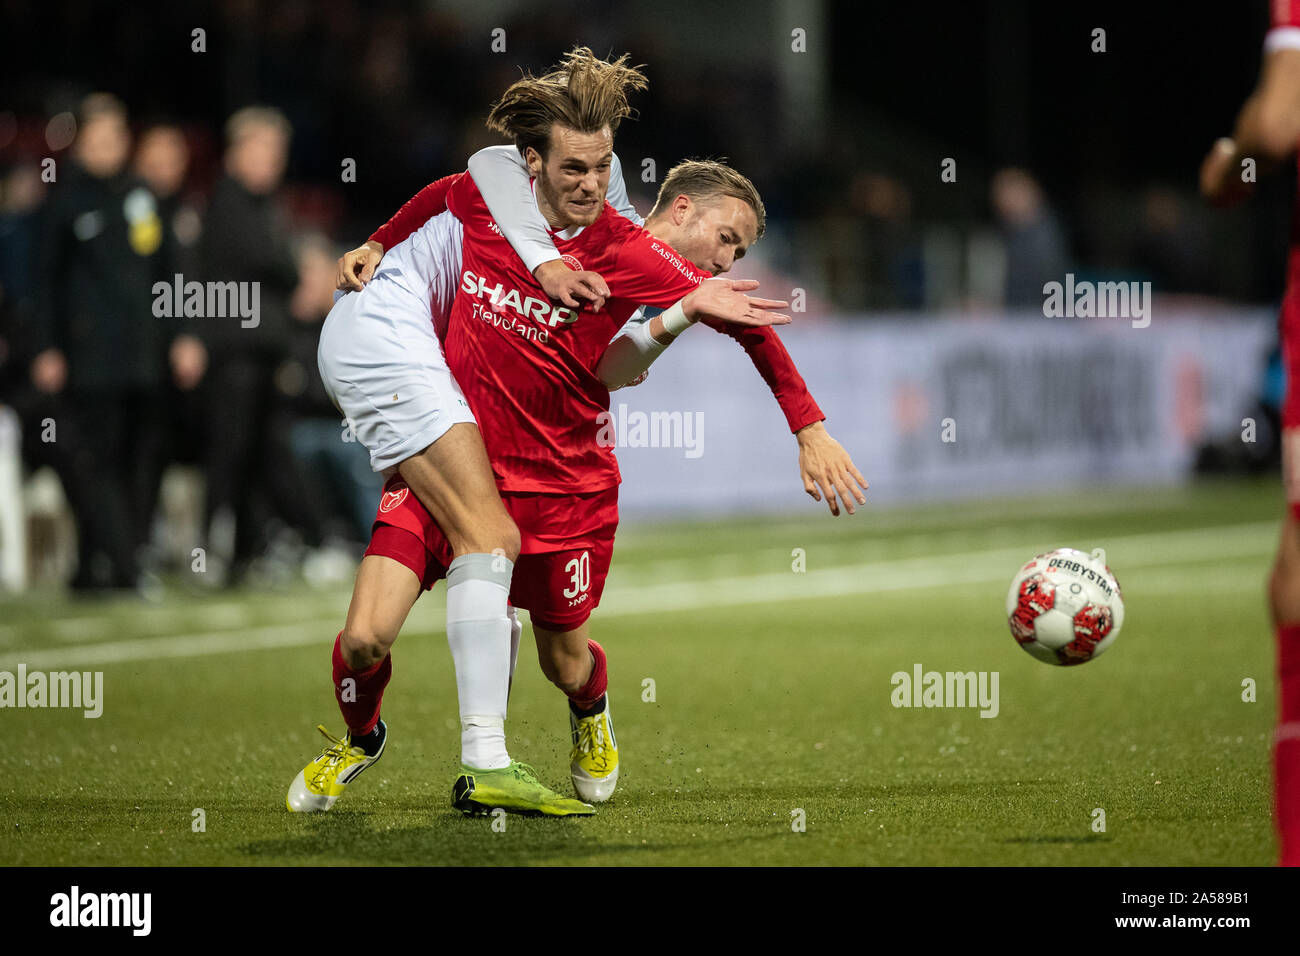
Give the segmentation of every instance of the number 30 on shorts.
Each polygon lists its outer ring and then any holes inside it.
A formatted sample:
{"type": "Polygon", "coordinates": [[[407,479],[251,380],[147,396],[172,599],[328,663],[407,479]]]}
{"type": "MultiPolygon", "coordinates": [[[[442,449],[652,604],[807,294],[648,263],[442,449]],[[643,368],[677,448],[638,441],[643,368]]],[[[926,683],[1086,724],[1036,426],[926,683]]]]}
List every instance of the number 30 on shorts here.
{"type": "Polygon", "coordinates": [[[583,551],[581,555],[570,560],[565,566],[565,572],[571,575],[571,586],[563,590],[563,596],[570,599],[588,591],[590,584],[590,555],[588,551],[583,551]]]}

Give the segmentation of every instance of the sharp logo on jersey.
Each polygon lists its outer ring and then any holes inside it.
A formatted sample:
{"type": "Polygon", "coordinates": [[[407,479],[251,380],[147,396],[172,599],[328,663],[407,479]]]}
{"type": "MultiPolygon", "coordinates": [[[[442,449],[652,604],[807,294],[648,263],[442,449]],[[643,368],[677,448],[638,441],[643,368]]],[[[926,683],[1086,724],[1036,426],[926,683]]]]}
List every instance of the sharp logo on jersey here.
{"type": "Polygon", "coordinates": [[[384,493],[381,499],[380,507],[380,511],[386,513],[391,511],[398,507],[405,499],[408,493],[408,486],[399,483],[394,485],[392,489],[384,493]]]}
{"type": "Polygon", "coordinates": [[[480,298],[486,297],[490,302],[493,311],[500,312],[508,309],[520,316],[553,327],[562,324],[572,324],[578,319],[578,313],[564,306],[554,305],[548,300],[531,296],[526,297],[517,289],[505,290],[500,282],[490,286],[487,277],[479,276],[469,270],[465,270],[462,277],[461,290],[468,294],[480,298]]]}
{"type": "Polygon", "coordinates": [[[561,258],[569,267],[572,271],[583,271],[581,263],[574,256],[567,254],[563,254],[561,258]]]}

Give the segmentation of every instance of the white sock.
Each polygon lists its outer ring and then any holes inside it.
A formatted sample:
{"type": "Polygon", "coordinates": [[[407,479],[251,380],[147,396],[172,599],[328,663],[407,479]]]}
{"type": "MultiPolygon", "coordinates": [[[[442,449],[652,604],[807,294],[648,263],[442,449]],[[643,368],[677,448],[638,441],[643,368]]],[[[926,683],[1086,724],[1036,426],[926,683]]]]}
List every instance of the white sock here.
{"type": "Polygon", "coordinates": [[[461,723],[461,758],[464,765],[481,770],[505,768],[511,762],[506,748],[504,727],[511,671],[511,624],[506,612],[513,563],[498,555],[478,553],[459,556],[452,561],[447,574],[447,636],[455,666],[461,723]]]}
{"type": "Polygon", "coordinates": [[[509,688],[512,688],[513,678],[517,663],[518,652],[522,633],[522,624],[513,605],[507,605],[507,613],[511,626],[510,671],[509,688]]]}

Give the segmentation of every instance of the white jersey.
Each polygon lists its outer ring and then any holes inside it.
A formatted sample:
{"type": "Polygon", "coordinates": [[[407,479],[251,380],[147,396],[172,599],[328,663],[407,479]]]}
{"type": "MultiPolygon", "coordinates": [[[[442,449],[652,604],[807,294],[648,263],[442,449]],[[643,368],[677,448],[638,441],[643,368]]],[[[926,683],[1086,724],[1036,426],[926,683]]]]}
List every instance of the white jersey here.
{"type": "MultiPolygon", "coordinates": [[[[317,361],[327,392],[347,418],[351,431],[370,453],[373,470],[386,471],[435,441],[455,423],[474,421],[464,396],[447,367],[442,347],[462,267],[463,225],[450,211],[435,216],[385,253],[377,270],[362,292],[335,293],[335,305],[321,330],[317,361]]],[[[482,150],[470,159],[470,172],[503,234],[531,269],[558,256],[545,221],[537,207],[528,171],[516,149],[506,146],[482,150]]],[[[639,226],[643,222],[629,203],[617,158],[612,163],[608,200],[639,226]]],[[[641,312],[628,321],[635,324],[641,312]]]]}
{"type": "Polygon", "coordinates": [[[458,218],[448,212],[436,216],[386,253],[373,278],[361,292],[336,293],[336,303],[322,326],[318,348],[318,367],[330,397],[347,418],[350,431],[370,453],[372,469],[382,473],[431,444],[457,422],[474,422],[467,402],[446,365],[440,339],[449,316],[460,270],[463,228],[458,218]]]}
{"type": "Polygon", "coordinates": [[[426,321],[431,318],[440,342],[445,336],[447,323],[457,288],[462,260],[463,225],[449,210],[433,217],[409,236],[385,253],[366,291],[373,294],[380,308],[386,305],[397,311],[417,310],[426,321]]]}

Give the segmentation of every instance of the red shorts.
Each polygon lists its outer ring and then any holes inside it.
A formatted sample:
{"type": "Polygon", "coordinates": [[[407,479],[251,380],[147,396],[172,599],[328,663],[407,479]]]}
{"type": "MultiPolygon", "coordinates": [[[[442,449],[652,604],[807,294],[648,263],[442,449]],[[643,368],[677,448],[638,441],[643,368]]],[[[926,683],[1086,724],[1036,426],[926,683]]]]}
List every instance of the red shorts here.
{"type": "MultiPolygon", "coordinates": [[[[570,631],[582,625],[600,601],[612,557],[613,542],[618,521],[617,486],[593,493],[568,495],[504,493],[501,498],[521,533],[521,553],[515,564],[510,597],[512,605],[529,610],[533,624],[552,631],[570,631]]],[[[426,591],[445,576],[453,552],[440,528],[402,479],[395,474],[384,487],[367,552],[395,559],[414,572],[426,591]]]]}

